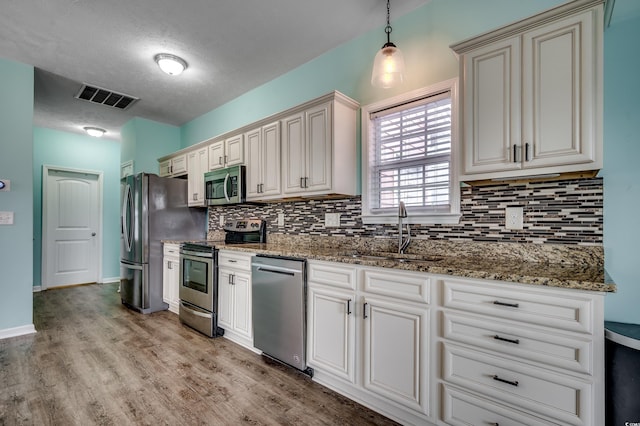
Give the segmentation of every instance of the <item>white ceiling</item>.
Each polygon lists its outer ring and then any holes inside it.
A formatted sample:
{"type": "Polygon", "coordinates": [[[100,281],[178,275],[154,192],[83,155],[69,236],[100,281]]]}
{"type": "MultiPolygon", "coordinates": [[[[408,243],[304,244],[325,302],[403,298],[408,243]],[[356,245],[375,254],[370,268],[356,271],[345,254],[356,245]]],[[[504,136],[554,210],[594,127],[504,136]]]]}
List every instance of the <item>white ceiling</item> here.
{"type": "MultiPolygon", "coordinates": [[[[197,117],[365,32],[384,26],[386,18],[386,0],[182,0],[1,0],[0,5],[0,57],[35,66],[35,90],[34,125],[79,133],[84,125],[106,128],[109,138],[120,140],[120,127],[135,116],[179,126],[197,117]],[[125,111],[117,110],[75,99],[82,82],[138,97],[139,101],[125,111]],[[189,68],[180,77],[172,77],[160,72],[152,58],[160,52],[176,54],[187,61],[189,68]]],[[[391,21],[425,4],[430,0],[394,0],[391,6],[391,21]]]]}

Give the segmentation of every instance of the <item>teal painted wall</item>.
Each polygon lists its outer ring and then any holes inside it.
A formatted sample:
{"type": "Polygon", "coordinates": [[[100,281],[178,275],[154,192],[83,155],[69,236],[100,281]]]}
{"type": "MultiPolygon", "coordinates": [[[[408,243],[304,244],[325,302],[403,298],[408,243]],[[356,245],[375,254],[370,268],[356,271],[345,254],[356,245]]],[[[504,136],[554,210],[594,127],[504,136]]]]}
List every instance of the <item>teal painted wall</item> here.
{"type": "Polygon", "coordinates": [[[640,18],[636,18],[614,23],[605,31],[604,46],[605,71],[604,134],[604,231],[605,265],[608,272],[618,287],[618,292],[607,296],[605,307],[606,320],[640,324],[640,272],[638,268],[640,237],[640,225],[637,220],[640,210],[640,119],[640,84],[637,71],[640,67],[640,50],[638,46],[640,39],[640,18]]]}
{"type": "Polygon", "coordinates": [[[33,231],[34,238],[33,247],[34,266],[33,271],[33,286],[41,286],[42,212],[42,165],[103,172],[103,236],[102,280],[119,278],[120,224],[120,182],[119,178],[120,168],[120,142],[112,140],[48,129],[35,127],[33,131],[33,177],[34,199],[33,212],[34,216],[33,231]]]}
{"type": "Polygon", "coordinates": [[[0,192],[0,211],[14,211],[14,225],[0,225],[0,330],[32,325],[33,321],[32,277],[30,272],[33,266],[33,177],[32,173],[33,151],[32,139],[34,71],[31,66],[0,59],[0,138],[0,178],[11,180],[11,192],[0,192]]]}
{"type": "Polygon", "coordinates": [[[556,0],[443,0],[433,0],[428,4],[405,16],[392,20],[392,39],[403,51],[408,72],[403,85],[395,89],[386,90],[373,88],[370,84],[370,74],[374,56],[386,40],[383,27],[348,42],[277,78],[182,126],[181,131],[182,147],[186,147],[254,122],[334,90],[340,91],[364,105],[401,93],[458,76],[458,62],[448,45],[552,7],[564,2],[556,0]]]}
{"type": "Polygon", "coordinates": [[[181,141],[180,128],[175,126],[141,118],[134,118],[125,124],[121,130],[122,148],[120,161],[123,162],[134,159],[134,172],[137,173],[141,172],[158,173],[158,158],[173,153],[181,148],[181,141]]]}

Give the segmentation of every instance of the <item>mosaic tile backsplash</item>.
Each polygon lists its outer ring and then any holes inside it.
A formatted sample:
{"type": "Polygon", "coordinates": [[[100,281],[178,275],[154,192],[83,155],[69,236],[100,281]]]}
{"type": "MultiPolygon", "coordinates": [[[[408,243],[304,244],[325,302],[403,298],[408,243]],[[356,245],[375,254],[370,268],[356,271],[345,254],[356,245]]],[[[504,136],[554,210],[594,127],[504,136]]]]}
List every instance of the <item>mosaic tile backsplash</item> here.
{"type": "MultiPolygon", "coordinates": [[[[434,240],[568,244],[575,245],[602,245],[603,231],[603,178],[579,179],[543,182],[513,183],[461,188],[461,218],[458,225],[411,225],[412,237],[434,240]],[[504,209],[507,207],[524,207],[524,221],[522,230],[506,230],[504,209]]],[[[209,208],[209,232],[220,231],[219,218],[221,214],[230,220],[246,217],[258,217],[267,220],[267,232],[273,234],[397,238],[397,225],[364,225],[361,220],[361,200],[359,196],[338,200],[313,200],[252,205],[246,204],[241,205],[209,208]],[[324,227],[324,213],[341,213],[340,227],[324,227]],[[285,217],[285,226],[277,227],[277,217],[282,212],[285,217]]]]}

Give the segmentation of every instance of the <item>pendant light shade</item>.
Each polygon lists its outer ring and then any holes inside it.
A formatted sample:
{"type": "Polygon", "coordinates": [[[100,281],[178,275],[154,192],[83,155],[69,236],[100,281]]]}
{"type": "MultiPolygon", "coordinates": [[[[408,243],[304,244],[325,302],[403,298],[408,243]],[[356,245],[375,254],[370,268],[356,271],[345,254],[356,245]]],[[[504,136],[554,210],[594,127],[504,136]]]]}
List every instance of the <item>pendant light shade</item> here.
{"type": "Polygon", "coordinates": [[[385,43],[375,56],[371,80],[371,84],[376,87],[385,88],[392,88],[402,83],[405,70],[405,66],[403,54],[397,46],[390,41],[390,34],[392,31],[390,24],[390,5],[389,0],[387,0],[387,24],[384,31],[387,35],[387,43],[385,43]]]}

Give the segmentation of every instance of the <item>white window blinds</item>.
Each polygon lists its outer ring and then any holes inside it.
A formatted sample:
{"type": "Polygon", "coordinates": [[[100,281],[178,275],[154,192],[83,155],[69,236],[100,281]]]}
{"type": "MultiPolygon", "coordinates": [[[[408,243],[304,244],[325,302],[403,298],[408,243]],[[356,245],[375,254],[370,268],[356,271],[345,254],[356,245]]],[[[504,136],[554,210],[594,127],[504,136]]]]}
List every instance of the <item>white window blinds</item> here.
{"type": "Polygon", "coordinates": [[[423,210],[437,212],[450,210],[451,194],[450,166],[451,162],[451,92],[445,92],[379,111],[371,113],[373,141],[369,146],[370,172],[369,198],[372,211],[394,208],[402,201],[408,206],[419,207],[423,210]]]}

